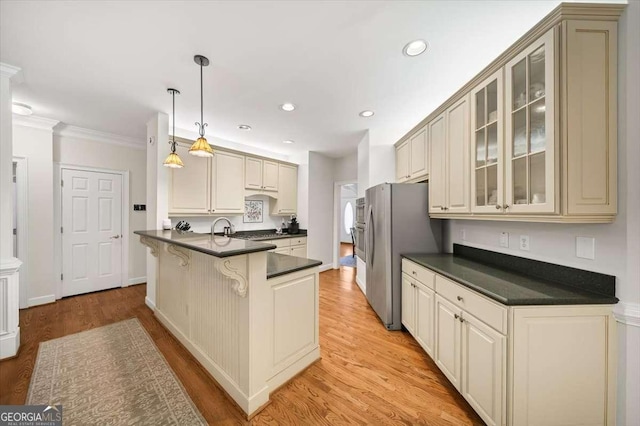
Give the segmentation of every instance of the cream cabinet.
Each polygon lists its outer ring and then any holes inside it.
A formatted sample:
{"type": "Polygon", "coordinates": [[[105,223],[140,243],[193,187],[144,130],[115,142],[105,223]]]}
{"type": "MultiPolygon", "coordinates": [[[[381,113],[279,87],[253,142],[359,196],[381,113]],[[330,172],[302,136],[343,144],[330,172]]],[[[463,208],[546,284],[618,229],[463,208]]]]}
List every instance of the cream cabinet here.
{"type": "Polygon", "coordinates": [[[278,191],[278,163],[273,161],[247,156],[245,159],[245,188],[260,191],[278,191]]]}
{"type": "Polygon", "coordinates": [[[187,215],[196,214],[209,214],[211,207],[211,191],[210,164],[209,160],[193,156],[188,154],[188,147],[177,144],[176,151],[184,163],[184,167],[179,169],[169,169],[168,196],[169,200],[169,214],[181,214],[187,215]]]}
{"type": "Polygon", "coordinates": [[[277,199],[272,203],[271,214],[285,216],[297,213],[297,166],[279,163],[278,166],[278,184],[277,199]]]}
{"type": "Polygon", "coordinates": [[[396,182],[406,182],[410,181],[414,182],[423,180],[428,177],[428,147],[427,128],[421,129],[407,139],[396,146],[396,182]]]}
{"type": "Polygon", "coordinates": [[[402,323],[431,357],[446,377],[488,425],[615,424],[616,355],[616,324],[610,305],[506,306],[404,258],[402,264],[402,323]],[[423,343],[429,341],[421,331],[433,329],[432,347],[423,343]],[[431,311],[433,315],[432,327],[421,327],[419,317],[424,314],[424,324],[428,323],[431,311]],[[435,283],[433,290],[420,282],[435,283]],[[419,296],[420,290],[428,290],[425,296],[419,296]]]}
{"type": "Polygon", "coordinates": [[[307,237],[296,237],[294,238],[285,238],[269,241],[263,241],[266,243],[273,244],[278,247],[269,251],[273,252],[297,257],[307,258],[307,237]]]}
{"type": "Polygon", "coordinates": [[[556,213],[556,188],[559,183],[556,171],[556,162],[557,138],[555,132],[555,59],[555,27],[514,57],[505,65],[506,85],[505,129],[506,133],[504,155],[505,179],[505,202],[502,207],[508,214],[525,213],[556,213]]]}
{"type": "MultiPolygon", "coordinates": [[[[617,212],[617,21],[624,7],[620,5],[583,5],[563,3],[411,131],[410,136],[426,125],[428,130],[430,209],[430,217],[541,222],[612,223],[617,212]],[[466,97],[471,114],[467,120],[462,104],[466,97]]],[[[397,163],[410,155],[404,144],[409,140],[406,135],[398,143],[397,163]]],[[[410,169],[406,160],[399,169],[397,178],[410,169]]]]}
{"type": "Polygon", "coordinates": [[[430,149],[430,162],[429,209],[430,213],[451,213],[455,214],[466,213],[470,211],[469,196],[469,169],[468,165],[469,151],[469,97],[465,96],[457,102],[452,105],[449,109],[429,123],[430,149]]]}
{"type": "Polygon", "coordinates": [[[477,86],[471,93],[471,127],[472,131],[471,140],[471,211],[475,213],[495,213],[502,210],[504,202],[504,181],[503,177],[504,163],[503,155],[504,129],[504,119],[503,68],[495,73],[477,86]]]}
{"type": "Polygon", "coordinates": [[[244,156],[232,153],[221,151],[216,151],[211,161],[212,167],[212,177],[211,212],[215,214],[244,214],[244,156]]]}
{"type": "Polygon", "coordinates": [[[429,355],[433,356],[435,325],[434,308],[435,310],[434,274],[426,269],[405,260],[403,260],[402,289],[402,307],[401,311],[402,323],[409,332],[414,336],[416,340],[429,355]]]}

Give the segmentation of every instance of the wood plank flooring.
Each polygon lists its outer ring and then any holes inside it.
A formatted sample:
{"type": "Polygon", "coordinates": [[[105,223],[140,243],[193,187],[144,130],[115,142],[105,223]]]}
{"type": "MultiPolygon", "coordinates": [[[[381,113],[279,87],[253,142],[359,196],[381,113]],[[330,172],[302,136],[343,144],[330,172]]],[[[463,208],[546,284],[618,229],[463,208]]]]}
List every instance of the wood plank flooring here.
{"type": "MultiPolygon", "coordinates": [[[[320,340],[322,359],[271,396],[272,402],[252,420],[251,424],[296,425],[376,424],[479,425],[484,424],[407,332],[386,332],[355,283],[355,268],[344,268],[321,273],[320,294],[320,340]]],[[[38,348],[40,342],[101,326],[136,316],[148,332],[209,424],[247,424],[242,414],[194,359],[159,323],[144,303],[145,284],[129,287],[63,299],[53,304],[31,308],[20,312],[22,344],[18,357],[0,362],[0,404],[24,404],[38,348]]]]}

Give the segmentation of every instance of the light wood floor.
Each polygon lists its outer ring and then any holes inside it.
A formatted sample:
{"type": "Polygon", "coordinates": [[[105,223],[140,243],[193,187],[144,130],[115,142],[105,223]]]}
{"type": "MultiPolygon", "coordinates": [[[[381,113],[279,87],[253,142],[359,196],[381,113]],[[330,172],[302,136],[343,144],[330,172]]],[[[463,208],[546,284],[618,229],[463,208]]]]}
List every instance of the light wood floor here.
{"type": "Polygon", "coordinates": [[[351,243],[340,243],[340,257],[341,257],[354,254],[353,253],[353,247],[351,243]]]}
{"type": "MultiPolygon", "coordinates": [[[[386,332],[355,283],[355,268],[342,268],[321,273],[320,294],[320,340],[322,359],[272,395],[272,403],[253,419],[253,424],[296,425],[376,424],[480,425],[484,424],[407,332],[386,332]]],[[[22,345],[16,358],[0,362],[0,405],[24,403],[40,342],[108,324],[136,316],[146,329],[209,424],[246,424],[242,414],[194,359],[159,323],[144,303],[145,284],[130,287],[68,298],[51,304],[20,311],[22,345]]]]}

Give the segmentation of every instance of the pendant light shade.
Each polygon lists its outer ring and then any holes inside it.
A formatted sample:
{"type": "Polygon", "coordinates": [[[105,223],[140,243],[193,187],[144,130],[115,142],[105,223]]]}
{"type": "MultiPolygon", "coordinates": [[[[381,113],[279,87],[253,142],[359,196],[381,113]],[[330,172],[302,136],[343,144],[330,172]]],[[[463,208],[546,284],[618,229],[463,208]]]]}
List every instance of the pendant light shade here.
{"type": "Polygon", "coordinates": [[[172,168],[182,168],[184,165],[182,161],[176,152],[175,129],[175,95],[180,93],[177,89],[170,88],[166,90],[172,94],[172,100],[173,122],[173,129],[172,140],[168,142],[171,144],[171,152],[165,160],[163,164],[165,167],[172,168]]]}
{"type": "Polygon", "coordinates": [[[201,121],[195,123],[198,127],[200,136],[193,144],[189,150],[189,154],[200,157],[213,157],[213,150],[205,138],[205,129],[208,123],[204,123],[203,116],[203,67],[208,66],[210,61],[205,57],[201,55],[194,56],[194,60],[200,67],[201,98],[201,121]]]}

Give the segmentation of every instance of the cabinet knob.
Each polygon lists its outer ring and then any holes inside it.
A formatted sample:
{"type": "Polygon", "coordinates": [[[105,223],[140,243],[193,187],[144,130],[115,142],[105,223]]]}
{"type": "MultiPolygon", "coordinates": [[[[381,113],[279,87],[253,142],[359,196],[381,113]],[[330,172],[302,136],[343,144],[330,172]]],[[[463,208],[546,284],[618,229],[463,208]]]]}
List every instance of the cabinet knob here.
{"type": "Polygon", "coordinates": [[[508,209],[510,207],[508,206],[510,205],[507,204],[503,205],[504,210],[505,209],[508,209]]]}
{"type": "Polygon", "coordinates": [[[444,211],[448,210],[448,207],[443,207],[443,210],[446,210],[444,211]]]}
{"type": "Polygon", "coordinates": [[[412,271],[413,276],[414,275],[417,275],[416,271],[412,271]]]}
{"type": "Polygon", "coordinates": [[[460,317],[458,314],[454,314],[454,318],[457,319],[461,318],[460,317]]]}
{"type": "Polygon", "coordinates": [[[497,210],[503,209],[502,208],[502,206],[498,205],[495,206],[497,210]]]}
{"type": "Polygon", "coordinates": [[[457,296],[457,300],[459,301],[463,301],[463,298],[461,296],[457,296]]]}

